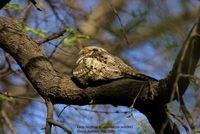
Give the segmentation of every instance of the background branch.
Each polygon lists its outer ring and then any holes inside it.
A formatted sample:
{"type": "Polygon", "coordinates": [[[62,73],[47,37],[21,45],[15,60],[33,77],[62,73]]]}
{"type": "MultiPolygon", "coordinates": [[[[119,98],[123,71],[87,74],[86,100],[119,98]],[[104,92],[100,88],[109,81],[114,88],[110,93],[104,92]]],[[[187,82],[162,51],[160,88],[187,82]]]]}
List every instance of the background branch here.
{"type": "Polygon", "coordinates": [[[53,33],[53,34],[46,36],[38,40],[35,41],[39,44],[42,44],[47,42],[58,38],[58,37],[63,36],[64,33],[67,32],[66,27],[61,30],[61,31],[53,33]]]}
{"type": "Polygon", "coordinates": [[[10,2],[10,0],[5,0],[1,1],[0,5],[0,9],[4,7],[6,4],[10,2]]]}
{"type": "MultiPolygon", "coordinates": [[[[0,17],[0,47],[12,55],[21,67],[27,77],[37,91],[42,97],[46,99],[50,99],[53,104],[74,104],[79,105],[94,104],[108,104],[130,106],[137,95],[141,88],[144,88],[138,97],[134,105],[136,109],[137,109],[146,115],[156,132],[159,132],[163,121],[167,119],[165,111],[165,104],[170,101],[170,96],[172,92],[174,79],[177,75],[177,69],[180,63],[185,64],[182,67],[180,72],[184,74],[193,74],[200,56],[198,50],[200,50],[199,46],[200,39],[199,32],[200,26],[200,22],[194,27],[188,38],[185,43],[182,47],[176,59],[175,63],[171,72],[165,79],[158,81],[160,82],[154,81],[152,82],[153,88],[153,92],[150,90],[148,82],[131,79],[120,79],[106,84],[100,85],[96,87],[90,87],[84,90],[77,87],[75,83],[72,82],[70,78],[65,75],[59,73],[55,71],[51,63],[49,62],[41,48],[31,39],[17,27],[15,23],[9,19],[4,17],[0,17]],[[186,44],[188,47],[185,51],[185,56],[181,59],[186,44]]],[[[179,87],[181,95],[183,94],[187,87],[189,83],[189,78],[180,78],[178,82],[179,87]]],[[[170,134],[173,131],[168,124],[167,130],[170,134]]]]}

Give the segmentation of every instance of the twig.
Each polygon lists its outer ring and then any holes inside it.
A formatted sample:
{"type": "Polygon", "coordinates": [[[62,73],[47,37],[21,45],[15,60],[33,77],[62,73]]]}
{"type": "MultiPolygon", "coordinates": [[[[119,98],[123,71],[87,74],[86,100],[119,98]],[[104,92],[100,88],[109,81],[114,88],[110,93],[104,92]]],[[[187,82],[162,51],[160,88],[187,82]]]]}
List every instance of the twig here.
{"type": "Polygon", "coordinates": [[[177,95],[180,105],[181,109],[190,127],[192,131],[192,134],[198,134],[198,129],[196,127],[194,122],[190,113],[187,109],[184,102],[182,97],[181,97],[179,93],[178,85],[176,82],[176,86],[175,84],[176,88],[175,86],[177,95]]]}
{"type": "Polygon", "coordinates": [[[137,99],[143,90],[144,88],[144,84],[140,89],[136,96],[133,100],[133,102],[131,106],[130,107],[131,109],[134,108],[134,105],[137,99]]]}
{"type": "Polygon", "coordinates": [[[60,117],[60,116],[67,107],[69,107],[69,105],[65,106],[58,114],[58,117],[60,117]]]}
{"type": "Polygon", "coordinates": [[[193,120],[191,115],[189,111],[187,109],[184,102],[182,97],[180,97],[180,103],[181,109],[183,113],[184,114],[187,121],[192,131],[192,134],[198,134],[198,130],[196,126],[195,125],[194,120],[193,120]]]}
{"type": "Polygon", "coordinates": [[[57,126],[61,128],[66,132],[69,134],[71,134],[72,133],[70,129],[69,129],[59,122],[55,121],[50,119],[49,121],[48,119],[48,122],[55,126],[57,126]]]}
{"type": "Polygon", "coordinates": [[[29,0],[36,8],[38,11],[42,11],[42,9],[38,3],[34,0],[29,0]]]}
{"type": "Polygon", "coordinates": [[[64,20],[61,19],[59,15],[56,11],[53,4],[49,1],[51,0],[46,0],[46,1],[49,5],[53,12],[56,17],[61,23],[62,24],[65,26],[66,25],[64,21],[64,20]]]}
{"type": "Polygon", "coordinates": [[[3,118],[5,122],[5,123],[10,130],[12,134],[16,134],[15,128],[14,127],[11,121],[8,116],[3,109],[2,111],[1,109],[1,113],[3,118]]]}
{"type": "MultiPolygon", "coordinates": [[[[187,125],[185,125],[181,118],[180,117],[180,116],[174,114],[169,111],[166,111],[166,115],[167,113],[168,117],[171,116],[175,119],[184,127],[187,132],[188,134],[189,132],[189,127],[188,129],[187,125]]],[[[175,123],[174,122],[174,124],[175,124],[175,123]]]]}
{"type": "Polygon", "coordinates": [[[38,99],[32,97],[24,96],[19,96],[11,95],[8,93],[6,93],[0,92],[0,94],[5,96],[8,97],[9,97],[17,99],[22,99],[26,100],[35,101],[42,103],[44,103],[44,102],[38,99]]]}
{"type": "MultiPolygon", "coordinates": [[[[178,83],[182,73],[181,73],[182,71],[183,61],[186,55],[187,51],[187,50],[189,47],[189,45],[192,45],[193,46],[193,43],[190,43],[191,38],[196,34],[197,25],[194,25],[192,29],[185,42],[185,45],[182,51],[182,54],[180,58],[179,65],[176,71],[177,76],[176,74],[175,80],[173,84],[173,89],[172,94],[170,100],[172,101],[174,98],[176,92],[177,96],[177,97],[181,107],[181,109],[188,123],[189,124],[193,134],[197,134],[198,132],[198,130],[195,125],[191,115],[185,106],[182,96],[181,97],[179,91],[179,87],[178,83]]],[[[189,64],[188,72],[186,73],[190,73],[191,66],[189,64]]],[[[195,49],[193,47],[191,48],[195,49]]]]}
{"type": "MultiPolygon", "coordinates": [[[[52,45],[56,47],[54,49],[48,58],[49,59],[51,59],[56,51],[57,49],[58,47],[59,49],[59,45],[63,42],[64,38],[62,40],[61,39],[57,45],[52,45]]],[[[50,42],[49,42],[50,44],[52,43],[50,42]]],[[[62,49],[61,47],[60,49],[62,49]]]]}
{"type": "MultiPolygon", "coordinates": [[[[188,50],[189,44],[186,44],[183,49],[182,52],[182,54],[180,58],[178,69],[176,70],[176,74],[177,74],[175,78],[174,84],[173,85],[173,89],[170,99],[171,102],[174,98],[176,90],[176,84],[178,83],[179,79],[179,75],[177,75],[181,73],[181,72],[183,60],[185,56],[186,52],[187,48],[188,50]]],[[[187,38],[186,43],[188,42],[190,38],[188,36],[188,40],[187,38]]],[[[190,33],[189,36],[191,35],[190,33]]]]}
{"type": "Polygon", "coordinates": [[[47,112],[46,124],[45,133],[47,134],[51,134],[51,129],[52,125],[57,126],[63,129],[63,130],[69,134],[71,134],[71,133],[70,129],[69,129],[59,122],[55,121],[54,122],[53,115],[53,105],[50,100],[46,100],[47,112]]]}
{"type": "MultiPolygon", "coordinates": [[[[191,129],[193,130],[196,129],[195,124],[194,126],[193,120],[190,114],[185,106],[182,96],[180,96],[178,86],[177,82],[175,86],[177,86],[175,88],[177,89],[175,89],[177,94],[178,100],[180,104],[180,107],[186,119],[189,124],[191,129]],[[192,121],[189,121],[190,120],[192,121]]],[[[195,132],[194,134],[196,134],[195,132]]]]}
{"type": "Polygon", "coordinates": [[[196,77],[198,76],[187,74],[182,74],[182,73],[178,75],[181,77],[183,77],[192,79],[192,80],[196,82],[194,83],[199,83],[200,82],[200,78],[196,77]]]}
{"type": "Polygon", "coordinates": [[[119,111],[115,110],[117,111],[110,111],[96,110],[92,110],[78,107],[68,105],[64,107],[63,108],[60,112],[57,113],[58,117],[60,117],[60,116],[67,107],[70,107],[75,109],[76,110],[80,110],[84,111],[97,113],[104,114],[104,113],[107,114],[115,114],[113,113],[120,114],[126,114],[132,112],[133,112],[133,110],[129,111],[131,110],[119,111]]]}
{"type": "Polygon", "coordinates": [[[28,18],[29,14],[30,15],[32,5],[30,2],[23,10],[20,14],[20,15],[19,19],[24,22],[26,22],[28,18]]]}
{"type": "MultiPolygon", "coordinates": [[[[193,27],[190,31],[176,59],[172,69],[168,76],[164,79],[167,80],[167,86],[170,91],[169,98],[167,97],[167,101],[164,103],[167,103],[171,101],[176,98],[179,100],[180,104],[181,105],[182,101],[181,103],[182,96],[189,84],[189,78],[181,78],[181,74],[193,75],[197,65],[199,58],[199,45],[200,37],[199,33],[200,21],[198,21],[193,27]]],[[[183,114],[187,114],[187,113],[183,107],[181,106],[181,110],[183,111],[183,114]]],[[[188,122],[192,130],[194,126],[195,127],[193,123],[189,122],[191,123],[188,122]]],[[[190,120],[189,116],[187,115],[185,115],[186,120],[190,120]]],[[[165,93],[164,96],[163,97],[167,96],[165,93]]]]}
{"type": "Polygon", "coordinates": [[[114,13],[119,21],[120,25],[122,29],[123,35],[127,45],[129,45],[129,43],[128,39],[126,35],[126,31],[122,23],[122,21],[117,11],[108,0],[109,5],[112,9],[114,13]]]}
{"type": "Polygon", "coordinates": [[[56,32],[41,39],[37,40],[36,39],[37,44],[41,44],[47,42],[51,40],[53,40],[61,36],[63,36],[63,34],[67,31],[66,28],[66,27],[61,30],[62,31],[56,32]]]}
{"type": "Polygon", "coordinates": [[[51,123],[48,121],[53,119],[53,104],[48,100],[46,100],[47,113],[46,124],[45,130],[45,134],[51,134],[51,131],[52,123],[51,123]]]}

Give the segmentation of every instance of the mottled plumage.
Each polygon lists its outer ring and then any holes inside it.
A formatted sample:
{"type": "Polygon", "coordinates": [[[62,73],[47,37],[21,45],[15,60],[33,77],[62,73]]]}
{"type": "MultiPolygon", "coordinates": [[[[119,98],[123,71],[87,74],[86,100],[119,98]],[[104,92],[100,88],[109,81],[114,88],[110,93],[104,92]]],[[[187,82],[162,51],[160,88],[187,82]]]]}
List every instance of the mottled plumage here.
{"type": "Polygon", "coordinates": [[[129,77],[134,78],[138,78],[144,80],[146,80],[155,79],[140,73],[135,69],[131,67],[126,64],[119,58],[110,54],[109,52],[102,48],[94,46],[89,46],[91,47],[86,47],[81,50],[79,54],[81,54],[76,63],[77,65],[73,71],[73,77],[77,80],[83,85],[87,85],[93,83],[93,82],[102,81],[114,80],[116,79],[129,77]]]}

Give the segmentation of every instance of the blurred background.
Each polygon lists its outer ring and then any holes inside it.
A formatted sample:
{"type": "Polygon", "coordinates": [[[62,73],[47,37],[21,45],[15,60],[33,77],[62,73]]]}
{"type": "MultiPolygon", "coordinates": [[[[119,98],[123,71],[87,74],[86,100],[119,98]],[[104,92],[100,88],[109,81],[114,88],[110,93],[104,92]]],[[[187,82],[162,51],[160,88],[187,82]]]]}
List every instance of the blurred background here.
{"type": "MultiPolygon", "coordinates": [[[[13,0],[0,11],[0,15],[9,17],[16,21],[31,38],[38,40],[46,36],[64,29],[68,32],[54,40],[41,44],[41,46],[57,71],[70,76],[79,52],[82,47],[93,45],[103,47],[111,53],[121,58],[128,64],[134,67],[141,72],[156,78],[157,79],[164,79],[171,69],[177,53],[190,30],[197,20],[200,13],[199,7],[200,3],[198,0],[170,0],[166,1],[148,0],[61,0],[37,0],[37,5],[42,11],[37,10],[35,6],[28,0],[13,0]]],[[[23,133],[32,134],[43,134],[46,120],[46,108],[43,100],[33,88],[14,59],[0,48],[0,133],[11,134],[19,134],[23,133]]],[[[111,105],[96,105],[78,106],[54,105],[54,118],[64,124],[71,129],[72,133],[93,133],[91,132],[82,132],[85,130],[95,130],[91,127],[99,126],[100,130],[113,134],[144,133],[154,133],[153,129],[144,115],[135,109],[131,111],[129,108],[121,106],[115,107],[111,105]]],[[[198,128],[200,129],[200,100],[199,79],[194,79],[185,93],[184,98],[187,107],[193,117],[198,128]]],[[[167,106],[171,114],[170,118],[176,123],[183,134],[189,131],[189,127],[180,111],[178,102],[175,101],[167,106]]],[[[58,127],[53,127],[53,133],[58,134],[66,133],[58,127]]],[[[200,77],[200,64],[197,65],[195,76],[200,77]]]]}

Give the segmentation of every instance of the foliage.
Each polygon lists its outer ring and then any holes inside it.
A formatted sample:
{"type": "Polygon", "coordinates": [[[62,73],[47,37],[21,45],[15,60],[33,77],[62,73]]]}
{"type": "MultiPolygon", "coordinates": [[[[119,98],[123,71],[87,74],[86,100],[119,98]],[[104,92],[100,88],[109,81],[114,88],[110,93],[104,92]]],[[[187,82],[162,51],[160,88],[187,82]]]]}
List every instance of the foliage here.
{"type": "Polygon", "coordinates": [[[4,93],[0,93],[0,102],[3,101],[11,101],[13,98],[7,95],[7,93],[2,94],[4,93]]]}
{"type": "Polygon", "coordinates": [[[47,33],[47,31],[46,30],[36,29],[31,28],[27,26],[25,26],[24,29],[25,32],[28,32],[38,36],[44,37],[47,33]]]}
{"type": "Polygon", "coordinates": [[[15,3],[8,3],[5,7],[6,10],[15,10],[13,11],[17,12],[21,11],[21,8],[19,4],[15,3]]]}
{"type": "Polygon", "coordinates": [[[72,34],[76,32],[75,31],[73,28],[66,28],[66,30],[67,32],[72,34]]]}
{"type": "Polygon", "coordinates": [[[48,32],[45,30],[38,29],[34,29],[28,26],[27,23],[28,22],[21,22],[17,24],[22,28],[22,30],[25,32],[30,33],[40,37],[44,37],[48,32]]]}
{"type": "MultiPolygon", "coordinates": [[[[78,41],[85,40],[89,39],[89,36],[85,35],[77,34],[71,34],[71,35],[64,39],[64,45],[71,45],[76,42],[78,41]]],[[[72,32],[71,28],[70,31],[72,32]]]]}
{"type": "MultiPolygon", "coordinates": [[[[133,65],[142,72],[149,74],[158,78],[164,78],[168,73],[176,56],[177,51],[182,43],[177,43],[183,40],[189,25],[193,25],[196,11],[199,7],[199,1],[175,0],[174,3],[163,1],[125,1],[117,6],[118,1],[101,1],[101,2],[92,0],[82,1],[55,1],[36,0],[36,4],[27,1],[13,0],[14,3],[9,3],[1,10],[2,15],[9,17],[14,20],[24,21],[18,24],[28,36],[35,37],[39,40],[47,36],[47,33],[59,33],[59,30],[66,26],[65,33],[41,46],[44,50],[47,56],[55,54],[51,59],[52,63],[59,72],[63,69],[65,74],[70,74],[77,57],[77,51],[86,45],[98,44],[99,46],[109,50],[109,51],[117,56],[122,53],[126,55],[127,62],[133,65]],[[94,28],[96,32],[90,36],[92,37],[87,36],[87,31],[94,28]],[[42,12],[36,10],[37,6],[42,6],[42,12]],[[61,49],[59,43],[63,43],[61,49]],[[55,52],[51,50],[55,48],[55,52]],[[90,24],[88,25],[81,25],[83,24],[90,24]]],[[[1,73],[1,87],[5,88],[4,93],[0,93],[0,103],[12,101],[10,109],[6,109],[2,104],[2,110],[9,111],[9,115],[13,115],[10,120],[20,116],[18,114],[26,108],[28,117],[25,112],[20,115],[29,122],[26,127],[22,122],[22,127],[15,127],[19,133],[30,133],[28,126],[35,126],[33,132],[42,128],[40,123],[44,121],[44,116],[38,118],[34,113],[44,113],[43,102],[40,106],[37,101],[33,107],[30,100],[24,101],[20,99],[15,99],[15,96],[10,97],[6,92],[13,94],[9,86],[15,86],[8,77],[1,73]],[[30,115],[34,115],[32,120],[28,119],[30,115]],[[23,104],[19,108],[19,104],[23,104]],[[24,132],[26,128],[28,132],[24,132]]],[[[108,112],[107,115],[96,113],[92,117],[92,112],[87,115],[88,111],[72,110],[70,108],[64,111],[59,119],[65,123],[73,129],[77,126],[70,124],[77,124],[81,123],[85,124],[90,123],[99,122],[98,126],[102,131],[113,126],[117,126],[114,120],[122,117],[120,116],[117,118],[108,112]],[[100,116],[104,119],[96,120],[96,116],[100,116]],[[89,121],[90,116],[94,122],[89,121]],[[66,120],[67,115],[69,118],[66,120]]],[[[145,121],[131,116],[129,123],[137,122],[137,125],[133,128],[139,133],[145,133],[151,130],[145,121]]],[[[33,90],[26,90],[22,95],[27,96],[38,97],[33,90]]],[[[0,58],[1,66],[7,63],[5,59],[4,53],[1,52],[0,58]]],[[[193,101],[198,102],[198,92],[200,91],[195,90],[196,98],[189,94],[193,101]]],[[[191,110],[195,118],[199,118],[199,111],[191,110]]],[[[196,76],[199,77],[200,65],[199,63],[196,69],[196,76]]],[[[15,62],[10,56],[7,56],[12,67],[15,62]]],[[[87,105],[86,109],[91,108],[98,112],[99,108],[87,105]]],[[[7,127],[3,121],[0,125],[0,132],[2,134],[1,127],[7,127]]],[[[24,77],[22,71],[19,71],[17,77],[24,77]]],[[[195,86],[190,89],[199,88],[199,80],[195,86]]],[[[120,123],[126,123],[123,116],[120,123]]],[[[172,109],[179,110],[176,104],[172,109]]],[[[29,89],[29,82],[25,88],[29,89]]],[[[199,107],[197,103],[192,107],[199,107]]],[[[120,112],[123,108],[116,109],[120,112]]],[[[110,107],[111,111],[116,108],[110,107]]],[[[22,83],[20,86],[25,87],[22,83]]],[[[196,120],[196,124],[200,123],[196,120]]],[[[61,133],[59,131],[55,133],[61,133]]]]}

